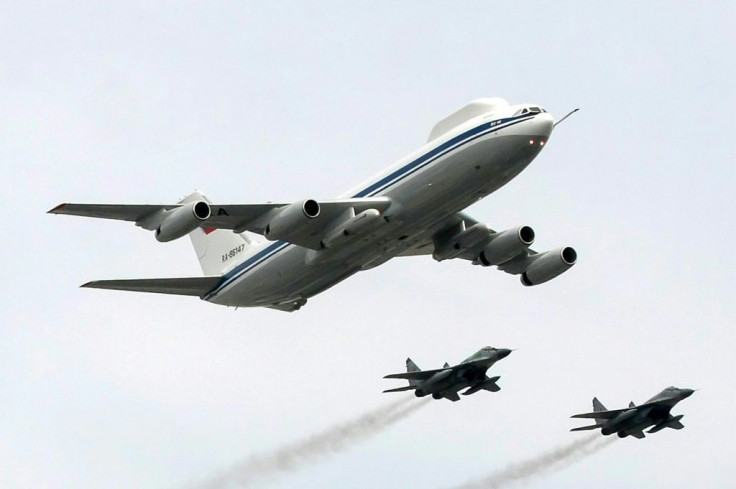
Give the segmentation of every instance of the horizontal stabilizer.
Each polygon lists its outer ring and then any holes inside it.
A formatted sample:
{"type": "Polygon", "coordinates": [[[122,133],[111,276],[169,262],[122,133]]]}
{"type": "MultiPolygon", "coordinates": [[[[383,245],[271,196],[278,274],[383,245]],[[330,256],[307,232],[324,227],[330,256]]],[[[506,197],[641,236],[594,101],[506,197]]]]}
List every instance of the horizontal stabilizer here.
{"type": "Polygon", "coordinates": [[[103,289],[156,293],[177,295],[196,296],[202,297],[215,288],[222,278],[218,276],[211,277],[171,278],[140,279],[120,280],[103,280],[88,282],[80,287],[103,289]]]}
{"type": "Polygon", "coordinates": [[[570,431],[584,431],[598,429],[602,428],[598,425],[591,425],[589,426],[585,426],[571,429],[570,431]]]}
{"type": "Polygon", "coordinates": [[[386,390],[382,391],[385,393],[390,392],[399,392],[403,391],[412,390],[416,388],[416,386],[414,385],[410,385],[408,386],[386,390]]]}

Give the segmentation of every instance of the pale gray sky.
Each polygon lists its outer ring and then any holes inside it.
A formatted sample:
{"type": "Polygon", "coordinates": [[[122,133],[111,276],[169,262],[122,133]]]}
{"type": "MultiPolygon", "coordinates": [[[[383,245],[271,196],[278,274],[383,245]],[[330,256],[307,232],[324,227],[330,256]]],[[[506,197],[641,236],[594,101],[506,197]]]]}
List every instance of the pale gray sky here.
{"type": "Polygon", "coordinates": [[[361,6],[330,3],[163,2],[115,3],[3,2],[0,6],[0,147],[5,282],[0,306],[0,485],[4,488],[174,488],[208,476],[253,454],[264,453],[396,399],[380,391],[397,385],[380,377],[402,369],[407,354],[425,369],[459,361],[486,344],[520,349],[494,368],[503,390],[496,394],[479,393],[458,403],[435,402],[365,443],[272,483],[271,487],[441,488],[454,485],[576,439],[570,414],[587,411],[595,394],[610,408],[644,400],[670,384],[703,389],[676,407],[687,429],[665,431],[641,441],[626,439],[578,464],[530,482],[529,487],[731,487],[736,473],[729,406],[735,404],[734,239],[736,12],[733,2],[661,2],[373,2],[361,6]],[[570,244],[579,251],[579,264],[565,276],[536,288],[523,288],[516,277],[462,263],[408,257],[358,275],[310,301],[306,308],[292,315],[269,310],[221,308],[195,299],[77,289],[90,279],[198,275],[199,268],[187,239],[163,245],[129,224],[45,215],[59,202],[165,203],[198,188],[219,202],[251,202],[333,197],[423,144],[433,124],[470,100],[486,96],[541,104],[558,117],[577,106],[581,112],[559,127],[538,159],[513,182],[468,211],[498,229],[529,223],[537,232],[537,250],[570,244]]]}

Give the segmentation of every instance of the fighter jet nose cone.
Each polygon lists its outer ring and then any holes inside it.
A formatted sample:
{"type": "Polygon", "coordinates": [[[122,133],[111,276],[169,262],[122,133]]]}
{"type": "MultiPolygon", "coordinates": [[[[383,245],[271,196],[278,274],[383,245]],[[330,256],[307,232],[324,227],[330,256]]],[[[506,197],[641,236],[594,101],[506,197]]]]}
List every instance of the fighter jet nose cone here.
{"type": "Polygon", "coordinates": [[[512,351],[511,349],[498,349],[497,351],[499,359],[500,358],[504,358],[508,356],[512,351]]]}
{"type": "Polygon", "coordinates": [[[683,397],[684,398],[686,398],[692,395],[695,391],[694,389],[681,389],[683,397]]]}

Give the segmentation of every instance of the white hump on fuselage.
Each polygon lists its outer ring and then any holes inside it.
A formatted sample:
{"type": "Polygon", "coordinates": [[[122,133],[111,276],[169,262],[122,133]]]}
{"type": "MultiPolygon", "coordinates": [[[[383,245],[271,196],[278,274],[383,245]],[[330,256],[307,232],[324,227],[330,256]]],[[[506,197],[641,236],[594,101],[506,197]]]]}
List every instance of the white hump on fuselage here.
{"type": "Polygon", "coordinates": [[[491,98],[483,98],[477,99],[438,122],[433,128],[429,135],[428,142],[433,140],[452,130],[452,129],[469,120],[484,114],[495,112],[501,109],[505,109],[509,107],[509,103],[504,99],[499,97],[493,97],[491,98]]]}

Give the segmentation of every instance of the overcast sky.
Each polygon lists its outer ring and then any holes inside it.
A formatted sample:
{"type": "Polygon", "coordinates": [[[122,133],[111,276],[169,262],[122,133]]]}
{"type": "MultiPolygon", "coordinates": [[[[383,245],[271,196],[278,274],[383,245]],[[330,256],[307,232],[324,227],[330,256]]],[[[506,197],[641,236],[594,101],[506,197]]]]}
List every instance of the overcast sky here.
{"type": "Polygon", "coordinates": [[[4,488],[175,488],[206,478],[250,456],[264,454],[411,393],[382,394],[381,390],[402,385],[381,376],[402,370],[408,354],[424,369],[458,362],[484,345],[519,349],[488,373],[501,376],[499,393],[482,392],[458,402],[436,401],[367,441],[270,483],[270,487],[446,488],[583,437],[568,416],[588,410],[595,394],[611,409],[642,402],[669,385],[702,389],[675,408],[687,428],[663,431],[644,440],[624,439],[573,466],[529,482],[529,487],[732,487],[736,474],[733,421],[736,333],[734,237],[736,12],[733,2],[374,2],[359,6],[338,2],[137,2],[5,2],[0,3],[0,182],[5,222],[2,244],[4,285],[0,303],[0,485],[4,488]],[[434,123],[471,100],[488,96],[540,104],[559,118],[576,106],[582,110],[559,127],[542,153],[518,178],[467,211],[498,230],[529,223],[537,232],[536,250],[575,245],[580,261],[570,272],[540,287],[524,288],[516,277],[460,261],[437,263],[427,257],[397,259],[345,281],[292,314],[262,309],[229,309],[190,298],[78,289],[91,279],[196,276],[201,273],[188,239],[160,245],[151,234],[129,224],[44,214],[60,202],[169,203],[198,187],[214,201],[242,203],[333,197],[422,145],[434,123]]]}

